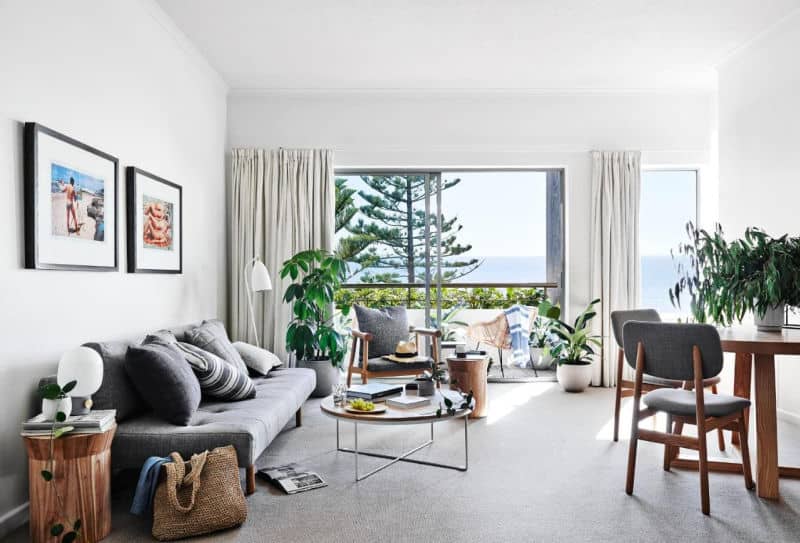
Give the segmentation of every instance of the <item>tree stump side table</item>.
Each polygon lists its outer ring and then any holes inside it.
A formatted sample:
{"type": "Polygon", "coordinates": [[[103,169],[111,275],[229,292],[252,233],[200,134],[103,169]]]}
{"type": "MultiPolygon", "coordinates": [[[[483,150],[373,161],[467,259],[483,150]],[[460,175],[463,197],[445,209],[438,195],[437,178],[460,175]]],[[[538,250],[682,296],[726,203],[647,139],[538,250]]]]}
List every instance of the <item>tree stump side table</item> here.
{"type": "Polygon", "coordinates": [[[447,362],[450,375],[450,388],[466,393],[473,392],[474,406],[470,418],[483,418],[487,416],[489,400],[487,390],[488,357],[483,357],[479,359],[467,358],[447,357],[447,362]]]}
{"type": "MultiPolygon", "coordinates": [[[[99,541],[108,535],[111,529],[110,460],[110,448],[116,428],[116,424],[106,432],[91,434],[68,434],[55,440],[53,448],[53,481],[45,481],[40,472],[46,469],[50,453],[49,436],[24,437],[29,463],[30,535],[33,542],[51,541],[50,528],[54,523],[81,519],[81,541],[90,542],[99,541]],[[56,489],[55,484],[63,500],[64,511],[58,511],[56,489]]],[[[65,523],[65,532],[70,530],[65,523]]]]}

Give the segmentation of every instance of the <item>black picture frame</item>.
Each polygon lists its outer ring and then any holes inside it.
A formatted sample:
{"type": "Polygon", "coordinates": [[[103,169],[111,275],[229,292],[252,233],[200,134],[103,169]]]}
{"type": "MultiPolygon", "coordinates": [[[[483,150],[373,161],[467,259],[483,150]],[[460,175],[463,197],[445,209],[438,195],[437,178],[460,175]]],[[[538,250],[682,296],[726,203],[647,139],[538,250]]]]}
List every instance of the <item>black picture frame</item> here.
{"type": "Polygon", "coordinates": [[[127,237],[127,273],[149,273],[172,274],[183,274],[183,217],[182,186],[137,167],[130,166],[126,167],[126,215],[127,237]],[[141,214],[137,204],[137,192],[138,176],[142,176],[153,182],[160,183],[177,190],[179,211],[178,218],[178,269],[169,268],[140,267],[139,263],[141,259],[138,250],[137,236],[140,231],[141,214]]]}
{"type": "Polygon", "coordinates": [[[23,145],[24,223],[24,234],[25,244],[24,257],[26,269],[74,271],[119,271],[118,204],[118,188],[119,160],[111,155],[59,132],[35,122],[26,122],[24,126],[23,145]],[[39,249],[40,242],[38,228],[39,216],[41,203],[37,189],[39,181],[38,160],[40,137],[44,134],[87,153],[93,154],[113,164],[114,177],[113,182],[114,191],[112,204],[113,214],[113,265],[108,266],[69,264],[47,261],[41,257],[39,249]]]}

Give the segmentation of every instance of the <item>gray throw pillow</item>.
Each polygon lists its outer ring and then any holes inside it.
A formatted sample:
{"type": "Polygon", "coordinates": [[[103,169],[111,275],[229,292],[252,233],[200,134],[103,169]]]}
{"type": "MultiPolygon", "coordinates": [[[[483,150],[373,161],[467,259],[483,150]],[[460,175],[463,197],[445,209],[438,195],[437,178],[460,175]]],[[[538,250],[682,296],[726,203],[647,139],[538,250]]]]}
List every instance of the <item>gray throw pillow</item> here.
{"type": "Polygon", "coordinates": [[[247,367],[239,353],[229,340],[227,333],[221,321],[217,320],[206,320],[201,325],[191,329],[186,332],[186,341],[189,343],[214,354],[236,367],[247,376],[247,367]]]}
{"type": "Polygon", "coordinates": [[[103,359],[103,377],[100,389],[92,397],[94,409],[116,409],[116,422],[123,422],[147,410],[147,405],[137,391],[133,383],[128,376],[125,367],[128,348],[135,343],[125,341],[115,341],[111,342],[91,342],[83,345],[97,351],[103,359]]]}
{"type": "Polygon", "coordinates": [[[409,336],[409,328],[406,310],[405,306],[389,307],[378,309],[372,309],[357,305],[354,306],[359,329],[362,332],[373,334],[373,339],[369,344],[368,357],[374,358],[395,353],[396,345],[401,341],[407,341],[409,336]]]}
{"type": "Polygon", "coordinates": [[[174,335],[169,332],[159,331],[146,337],[144,343],[167,345],[177,349],[183,356],[194,372],[199,382],[203,396],[223,401],[237,401],[254,398],[256,394],[255,386],[247,373],[241,372],[238,368],[212,353],[191,344],[177,341],[174,335]]]}
{"type": "Polygon", "coordinates": [[[282,361],[273,353],[269,351],[244,342],[234,342],[233,344],[250,370],[261,375],[266,375],[274,368],[282,365],[282,361]]]}
{"type": "Polygon", "coordinates": [[[125,370],[139,393],[157,416],[175,425],[188,426],[201,401],[201,390],[200,385],[191,368],[182,355],[174,346],[162,344],[149,344],[136,347],[132,346],[128,348],[125,365],[125,370]]]}

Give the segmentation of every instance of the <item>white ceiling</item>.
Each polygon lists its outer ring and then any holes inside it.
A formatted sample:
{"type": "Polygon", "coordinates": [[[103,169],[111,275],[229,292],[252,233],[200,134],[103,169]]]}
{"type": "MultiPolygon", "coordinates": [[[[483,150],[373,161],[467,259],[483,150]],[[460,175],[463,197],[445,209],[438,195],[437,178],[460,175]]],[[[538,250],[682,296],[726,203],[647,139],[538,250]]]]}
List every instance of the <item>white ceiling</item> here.
{"type": "Polygon", "coordinates": [[[714,64],[800,6],[800,0],[259,0],[157,0],[163,8],[234,89],[556,89],[708,89],[714,87],[714,64]]]}

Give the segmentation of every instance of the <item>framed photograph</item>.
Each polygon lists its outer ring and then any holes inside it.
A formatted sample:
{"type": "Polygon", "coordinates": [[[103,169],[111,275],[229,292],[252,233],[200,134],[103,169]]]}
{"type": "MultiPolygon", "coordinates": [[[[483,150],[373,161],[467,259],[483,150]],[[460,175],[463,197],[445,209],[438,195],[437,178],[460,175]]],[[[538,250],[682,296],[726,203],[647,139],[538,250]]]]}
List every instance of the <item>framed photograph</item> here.
{"type": "Polygon", "coordinates": [[[118,270],[117,207],[118,159],[106,153],[36,123],[28,122],[24,128],[24,167],[25,267],[31,269],[113,271],[118,270]]]}
{"type": "Polygon", "coordinates": [[[137,168],[128,167],[126,171],[127,183],[127,229],[128,273],[182,273],[182,187],[174,183],[137,168]]]}

